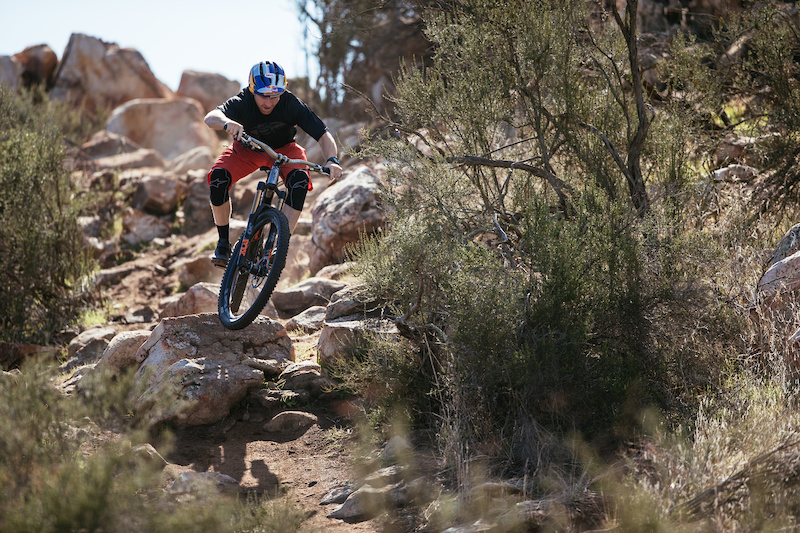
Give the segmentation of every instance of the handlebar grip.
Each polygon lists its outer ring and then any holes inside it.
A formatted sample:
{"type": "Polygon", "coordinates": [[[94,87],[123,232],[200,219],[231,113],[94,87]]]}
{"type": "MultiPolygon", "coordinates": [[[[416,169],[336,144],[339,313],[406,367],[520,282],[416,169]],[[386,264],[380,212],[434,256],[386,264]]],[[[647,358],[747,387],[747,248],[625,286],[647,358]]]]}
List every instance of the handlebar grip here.
{"type": "Polygon", "coordinates": [[[322,172],[323,173],[330,176],[331,172],[331,171],[330,167],[324,166],[320,168],[322,172]]]}

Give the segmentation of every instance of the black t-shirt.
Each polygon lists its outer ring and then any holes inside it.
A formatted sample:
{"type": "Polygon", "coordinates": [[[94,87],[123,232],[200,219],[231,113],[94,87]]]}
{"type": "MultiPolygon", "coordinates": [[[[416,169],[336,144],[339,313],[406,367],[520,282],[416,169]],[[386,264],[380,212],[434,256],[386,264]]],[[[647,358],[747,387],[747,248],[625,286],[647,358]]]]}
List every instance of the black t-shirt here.
{"type": "Polygon", "coordinates": [[[288,90],[282,93],[278,103],[269,115],[262,114],[255,103],[255,98],[246,87],[235,96],[229,99],[218,107],[227,117],[240,123],[248,134],[276,149],[280,148],[294,141],[297,130],[295,126],[299,126],[314,139],[318,141],[326,131],[326,126],[318,116],[303,102],[288,90]]]}

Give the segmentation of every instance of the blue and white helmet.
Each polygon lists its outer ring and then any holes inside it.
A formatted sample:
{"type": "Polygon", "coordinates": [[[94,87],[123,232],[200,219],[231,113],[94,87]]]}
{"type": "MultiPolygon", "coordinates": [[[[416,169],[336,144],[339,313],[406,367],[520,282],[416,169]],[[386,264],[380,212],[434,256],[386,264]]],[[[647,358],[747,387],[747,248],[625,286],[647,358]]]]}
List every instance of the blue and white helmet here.
{"type": "Polygon", "coordinates": [[[252,94],[257,94],[261,96],[273,96],[282,94],[285,90],[286,86],[285,70],[277,62],[264,61],[253,66],[250,71],[249,78],[249,89],[252,94]]]}

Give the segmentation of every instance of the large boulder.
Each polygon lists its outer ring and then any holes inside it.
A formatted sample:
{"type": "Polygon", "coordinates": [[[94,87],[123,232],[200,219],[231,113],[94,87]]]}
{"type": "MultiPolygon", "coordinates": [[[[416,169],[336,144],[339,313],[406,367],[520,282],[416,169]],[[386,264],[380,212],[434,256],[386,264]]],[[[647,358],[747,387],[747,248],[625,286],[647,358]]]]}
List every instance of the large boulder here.
{"type": "Polygon", "coordinates": [[[185,70],[182,75],[176,95],[192,98],[198,101],[205,112],[212,110],[232,96],[236,95],[241,89],[239,82],[230,80],[219,74],[200,72],[189,70],[185,70]]]}
{"type": "Polygon", "coordinates": [[[29,87],[42,84],[46,86],[50,84],[54,76],[58,63],[58,58],[55,52],[46,44],[41,44],[28,47],[14,56],[18,60],[22,67],[21,81],[23,85],[29,87]]]}
{"type": "Polygon", "coordinates": [[[294,359],[292,344],[285,329],[280,323],[261,316],[243,330],[231,331],[224,328],[214,313],[162,319],[139,350],[139,356],[144,361],[137,372],[132,393],[129,399],[136,413],[152,425],[168,422],[180,426],[202,425],[215,422],[225,417],[233,406],[244,398],[249,389],[263,386],[265,378],[264,369],[274,367],[276,362],[285,367],[294,359]]]}
{"type": "Polygon", "coordinates": [[[167,98],[172,96],[172,91],[154,76],[143,56],[136,50],[118,46],[84,34],[74,33],[70,38],[57,72],[51,94],[53,98],[79,105],[91,112],[102,109],[112,109],[130,100],[138,98],[167,98]]]}
{"type": "Polygon", "coordinates": [[[338,184],[328,188],[319,195],[312,209],[313,229],[313,241],[314,245],[310,251],[310,272],[314,275],[321,267],[344,261],[344,249],[347,244],[356,242],[365,234],[370,234],[384,227],[386,217],[381,205],[379,194],[380,181],[367,166],[360,166],[347,174],[338,184]]]}
{"type": "Polygon", "coordinates": [[[199,146],[216,147],[219,142],[214,132],[203,123],[204,114],[200,105],[196,100],[188,98],[142,98],[129,101],[114,110],[105,127],[111,132],[126,136],[142,147],[156,150],[166,159],[171,160],[199,146]]]}

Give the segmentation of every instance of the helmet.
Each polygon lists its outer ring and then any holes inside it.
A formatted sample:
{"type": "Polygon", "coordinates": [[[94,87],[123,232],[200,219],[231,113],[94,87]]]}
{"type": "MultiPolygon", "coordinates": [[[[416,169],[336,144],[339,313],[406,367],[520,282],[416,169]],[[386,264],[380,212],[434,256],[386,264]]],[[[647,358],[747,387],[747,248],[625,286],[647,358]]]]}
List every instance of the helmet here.
{"type": "Polygon", "coordinates": [[[263,96],[268,96],[279,95],[285,91],[286,83],[285,73],[282,67],[276,62],[264,61],[253,66],[250,71],[249,78],[249,89],[251,93],[263,96]]]}

